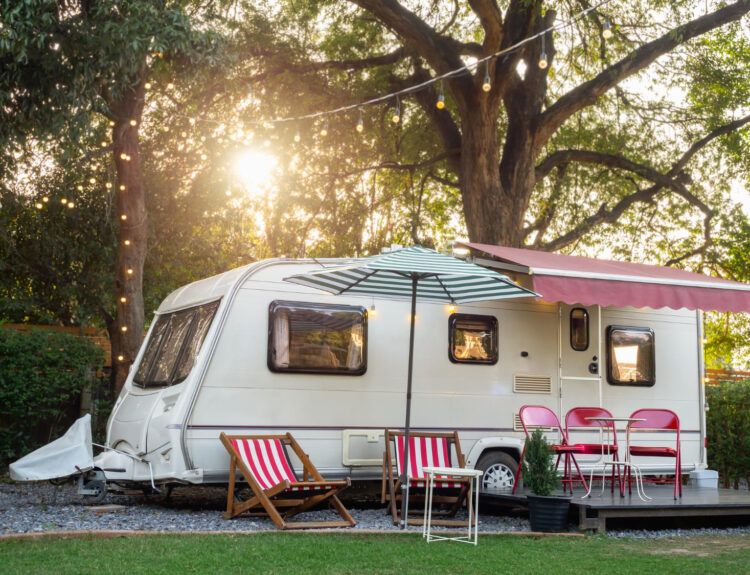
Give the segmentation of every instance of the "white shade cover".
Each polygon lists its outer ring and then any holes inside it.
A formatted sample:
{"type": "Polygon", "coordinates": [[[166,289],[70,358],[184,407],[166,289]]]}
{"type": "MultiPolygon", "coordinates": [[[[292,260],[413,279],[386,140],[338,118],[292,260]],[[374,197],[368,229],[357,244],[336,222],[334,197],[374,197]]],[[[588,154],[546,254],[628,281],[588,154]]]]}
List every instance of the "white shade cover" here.
{"type": "Polygon", "coordinates": [[[92,443],[91,422],[91,414],[86,414],[75,422],[62,437],[28,454],[10,465],[10,474],[12,479],[16,481],[40,481],[67,477],[76,473],[89,470],[94,468],[92,443]]]}

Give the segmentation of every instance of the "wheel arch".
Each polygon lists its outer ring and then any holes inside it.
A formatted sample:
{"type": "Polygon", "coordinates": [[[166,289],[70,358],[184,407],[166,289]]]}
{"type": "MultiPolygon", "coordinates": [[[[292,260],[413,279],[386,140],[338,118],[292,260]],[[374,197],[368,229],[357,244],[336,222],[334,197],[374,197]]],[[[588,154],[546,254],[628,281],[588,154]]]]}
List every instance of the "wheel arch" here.
{"type": "Polygon", "coordinates": [[[518,462],[523,448],[524,440],[512,437],[489,437],[483,438],[476,442],[469,452],[466,458],[466,463],[467,467],[475,468],[478,462],[484,454],[495,451],[499,451],[507,453],[518,462]]]}

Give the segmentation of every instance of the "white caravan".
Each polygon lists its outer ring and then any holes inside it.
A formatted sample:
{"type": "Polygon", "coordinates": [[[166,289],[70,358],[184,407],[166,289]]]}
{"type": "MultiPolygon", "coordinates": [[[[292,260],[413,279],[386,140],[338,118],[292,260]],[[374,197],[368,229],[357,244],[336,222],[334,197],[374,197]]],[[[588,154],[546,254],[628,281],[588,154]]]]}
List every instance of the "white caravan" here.
{"type": "MultiPolygon", "coordinates": [[[[385,297],[337,296],[283,281],[285,277],[348,261],[275,259],[259,262],[187,285],[170,294],[161,304],[107,425],[107,449],[94,460],[110,484],[227,483],[229,458],[219,440],[219,433],[246,434],[292,432],[325,477],[381,478],[384,428],[400,428],[404,420],[410,301],[385,297]]],[[[517,412],[525,404],[545,405],[555,411],[563,422],[566,411],[575,406],[603,406],[619,417],[645,407],[673,409],[681,418],[682,472],[706,468],[701,312],[684,309],[603,306],[590,302],[587,290],[572,296],[546,292],[534,283],[534,289],[548,300],[518,299],[451,306],[423,301],[417,303],[411,428],[422,430],[458,430],[468,466],[489,469],[487,487],[510,486],[524,439],[517,412]]],[[[665,270],[651,266],[638,266],[626,278],[599,277],[586,266],[611,263],[575,257],[580,274],[557,273],[563,288],[576,277],[603,284],[621,282],[629,289],[643,285],[666,290],[658,297],[686,288],[700,294],[719,293],[723,302],[739,297],[740,305],[750,312],[750,286],[682,272],[682,279],[647,279],[642,269],[665,270]]],[[[518,262],[537,253],[526,250],[492,253],[506,248],[469,245],[475,262],[502,270],[529,287],[546,272],[518,262]]],[[[668,473],[669,464],[656,460],[644,466],[645,472],[668,473]]],[[[695,303],[711,309],[723,307],[709,298],[695,303]]],[[[612,296],[611,284],[602,293],[612,296]]]]}

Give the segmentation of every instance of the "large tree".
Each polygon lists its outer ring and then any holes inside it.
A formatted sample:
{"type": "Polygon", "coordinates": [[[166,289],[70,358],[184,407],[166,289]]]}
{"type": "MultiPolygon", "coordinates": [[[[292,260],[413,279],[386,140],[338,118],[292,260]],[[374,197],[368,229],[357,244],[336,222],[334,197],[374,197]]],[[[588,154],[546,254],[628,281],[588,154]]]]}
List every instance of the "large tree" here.
{"type": "MultiPolygon", "coordinates": [[[[694,66],[697,55],[721,53],[732,38],[748,40],[743,18],[750,9],[750,2],[718,3],[671,2],[607,3],[557,31],[547,33],[476,67],[470,64],[525,41],[556,24],[565,23],[591,5],[584,1],[559,5],[527,0],[419,3],[390,0],[353,0],[282,5],[262,24],[275,32],[258,53],[251,81],[264,82],[266,98],[274,101],[258,113],[267,120],[283,112],[293,115],[324,110],[411,87],[469,65],[471,69],[442,81],[447,106],[438,110],[439,82],[400,98],[400,105],[411,121],[423,121],[422,152],[404,164],[418,168],[433,167],[430,180],[459,190],[467,232],[472,241],[551,250],[569,248],[604,225],[619,223],[650,206],[672,214],[674,221],[700,220],[699,242],[681,246],[681,256],[705,250],[710,243],[712,221],[720,198],[690,177],[703,153],[750,123],[748,104],[724,99],[709,114],[684,96],[701,80],[694,66]],[[307,95],[289,77],[318,77],[321,88],[307,95]],[[537,65],[544,50],[548,66],[537,65]],[[489,91],[483,90],[485,75],[490,77],[489,91]],[[605,24],[615,35],[604,39],[605,24]],[[723,31],[726,39],[717,43],[715,36],[723,31]]],[[[334,148],[343,173],[356,174],[362,171],[334,148]]],[[[372,161],[372,166],[405,169],[395,150],[389,162],[372,161]]],[[[318,119],[322,121],[354,123],[356,116],[351,113],[318,119]]],[[[735,85],[746,81],[746,60],[732,76],[735,85]]],[[[370,124],[378,121],[374,106],[363,109],[370,124]]],[[[715,171],[707,177],[726,176],[726,172],[715,171]]],[[[247,26],[258,25],[258,14],[247,26]]]]}

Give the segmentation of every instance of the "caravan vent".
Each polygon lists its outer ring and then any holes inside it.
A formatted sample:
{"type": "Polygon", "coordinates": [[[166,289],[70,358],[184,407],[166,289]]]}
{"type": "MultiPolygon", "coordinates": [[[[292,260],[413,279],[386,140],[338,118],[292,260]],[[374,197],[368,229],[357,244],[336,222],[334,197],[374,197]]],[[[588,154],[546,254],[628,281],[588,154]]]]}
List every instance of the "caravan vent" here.
{"type": "Polygon", "coordinates": [[[552,390],[551,381],[551,376],[519,375],[515,375],[514,378],[513,391],[516,393],[528,393],[551,394],[552,390]]]}

